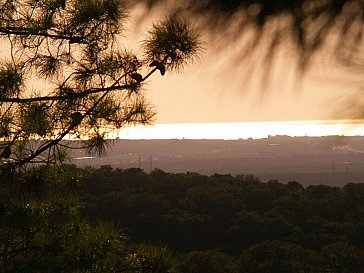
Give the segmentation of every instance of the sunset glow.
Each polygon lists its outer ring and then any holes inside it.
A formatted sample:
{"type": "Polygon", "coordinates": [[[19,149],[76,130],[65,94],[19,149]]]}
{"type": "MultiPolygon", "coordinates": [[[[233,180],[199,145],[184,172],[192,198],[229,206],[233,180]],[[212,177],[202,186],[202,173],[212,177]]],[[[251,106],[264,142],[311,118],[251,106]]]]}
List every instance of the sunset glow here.
{"type": "Polygon", "coordinates": [[[317,136],[340,135],[354,136],[357,135],[364,135],[364,120],[353,122],[349,120],[333,120],[327,121],[323,120],[321,121],[296,121],[274,122],[252,122],[230,123],[201,123],[179,124],[158,124],[151,126],[139,126],[127,128],[120,132],[119,137],[125,139],[214,139],[231,139],[264,138],[270,136],[280,135],[297,136],[317,136]]]}

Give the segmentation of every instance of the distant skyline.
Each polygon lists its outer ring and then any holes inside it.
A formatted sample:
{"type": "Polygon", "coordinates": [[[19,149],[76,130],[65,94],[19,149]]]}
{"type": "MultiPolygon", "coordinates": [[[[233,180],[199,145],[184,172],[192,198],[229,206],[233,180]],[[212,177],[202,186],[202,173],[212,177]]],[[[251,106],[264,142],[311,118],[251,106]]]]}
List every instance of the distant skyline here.
{"type": "Polygon", "coordinates": [[[194,123],[158,124],[151,126],[139,126],[126,128],[114,137],[125,139],[213,139],[224,139],[228,140],[235,139],[243,139],[252,138],[256,139],[279,135],[298,136],[328,136],[332,135],[359,136],[364,136],[364,121],[357,121],[353,123],[349,120],[322,120],[318,121],[290,121],[280,122],[276,121],[272,122],[252,122],[230,123],[194,123]]]}

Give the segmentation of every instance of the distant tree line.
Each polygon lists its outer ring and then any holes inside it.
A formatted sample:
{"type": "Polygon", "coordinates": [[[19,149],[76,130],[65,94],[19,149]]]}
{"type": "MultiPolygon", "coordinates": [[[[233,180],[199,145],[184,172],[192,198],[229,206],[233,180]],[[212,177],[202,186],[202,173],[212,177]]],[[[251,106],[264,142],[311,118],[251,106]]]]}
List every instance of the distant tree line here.
{"type": "Polygon", "coordinates": [[[156,169],[149,174],[140,169],[113,169],[109,166],[104,166],[98,169],[89,168],[86,175],[77,183],[78,192],[83,204],[81,214],[92,222],[105,221],[112,221],[138,244],[153,246],[166,246],[163,250],[170,254],[171,262],[177,272],[257,272],[364,272],[364,184],[350,183],[341,188],[324,185],[309,186],[305,188],[299,183],[294,181],[284,184],[274,180],[264,183],[250,175],[240,175],[236,176],[215,174],[211,176],[189,173],[172,174],[156,169]]]}

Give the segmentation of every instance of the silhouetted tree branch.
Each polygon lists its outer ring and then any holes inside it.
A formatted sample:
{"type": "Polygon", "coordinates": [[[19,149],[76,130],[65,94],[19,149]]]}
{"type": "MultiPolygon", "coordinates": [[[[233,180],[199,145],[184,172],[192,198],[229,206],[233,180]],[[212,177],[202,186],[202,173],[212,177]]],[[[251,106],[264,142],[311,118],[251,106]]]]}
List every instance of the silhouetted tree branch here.
{"type": "MultiPolygon", "coordinates": [[[[329,46],[338,60],[347,65],[358,67],[358,62],[362,68],[364,60],[362,56],[363,31],[364,21],[363,17],[364,7],[363,1],[357,0],[295,0],[291,1],[285,0],[207,0],[205,1],[186,1],[182,4],[178,3],[171,12],[175,14],[187,14],[192,16],[203,16],[206,20],[206,29],[214,31],[214,35],[219,35],[218,30],[223,30],[233,19],[234,25],[233,35],[228,37],[223,33],[225,39],[233,40],[242,36],[249,27],[254,28],[255,33],[251,43],[242,49],[242,56],[248,55],[261,44],[268,44],[269,51],[268,56],[274,56],[274,52],[280,45],[290,43],[294,46],[300,63],[301,68],[305,68],[310,62],[313,55],[325,46],[329,46]]],[[[160,7],[162,2],[174,2],[167,0],[141,0],[136,3],[145,3],[149,9],[160,7]]]]}
{"type": "Polygon", "coordinates": [[[183,65],[196,58],[200,50],[200,43],[198,35],[186,21],[171,17],[153,26],[142,45],[144,53],[141,57],[124,48],[118,41],[127,17],[124,1],[114,0],[90,0],[63,1],[56,0],[18,1],[3,1],[0,5],[0,35],[9,46],[8,56],[0,63],[0,154],[2,164],[19,167],[32,162],[54,162],[58,149],[52,149],[65,137],[84,139],[90,139],[86,145],[90,151],[98,153],[98,149],[104,150],[105,138],[112,131],[128,124],[143,123],[150,123],[155,114],[143,95],[143,83],[158,70],[163,75],[168,71],[180,70],[183,65]],[[32,145],[37,139],[39,144],[32,145]]]}

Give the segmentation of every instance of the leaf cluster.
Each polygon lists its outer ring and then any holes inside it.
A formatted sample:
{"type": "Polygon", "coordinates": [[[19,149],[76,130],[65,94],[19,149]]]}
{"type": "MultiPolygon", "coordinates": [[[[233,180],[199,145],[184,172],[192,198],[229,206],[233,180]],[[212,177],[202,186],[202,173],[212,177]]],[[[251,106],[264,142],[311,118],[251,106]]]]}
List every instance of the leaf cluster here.
{"type": "MultiPolygon", "coordinates": [[[[167,68],[170,70],[180,70],[187,62],[192,61],[198,57],[201,50],[201,42],[198,33],[185,21],[171,17],[164,22],[154,25],[154,28],[150,32],[143,45],[147,58],[152,62],[158,61],[166,64],[167,68]]],[[[158,66],[158,63],[153,63],[153,65],[158,66]]]]}

